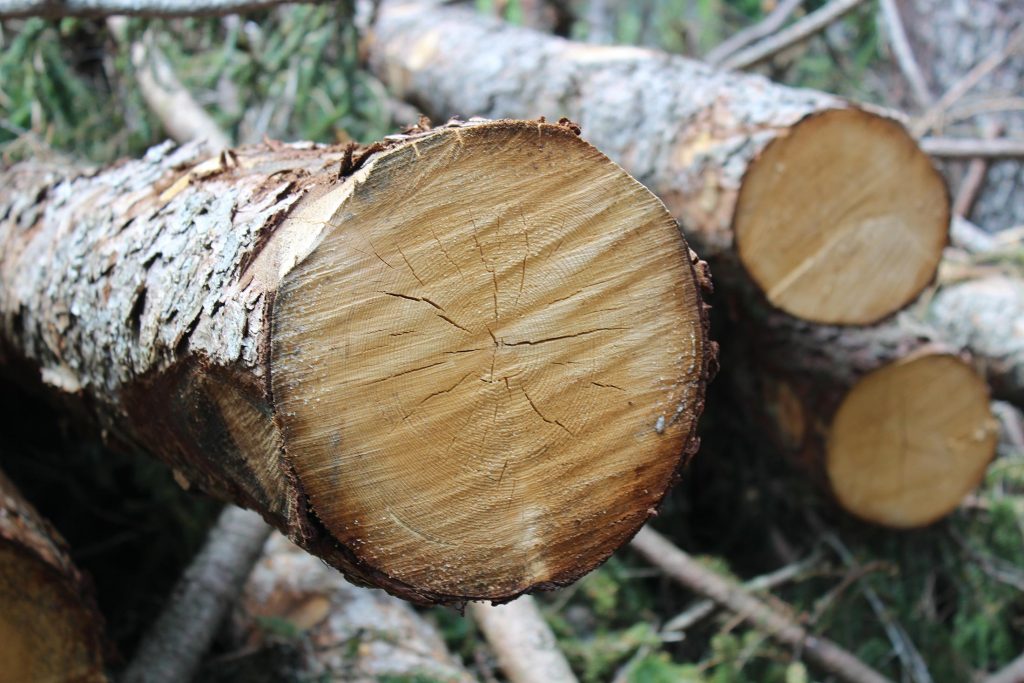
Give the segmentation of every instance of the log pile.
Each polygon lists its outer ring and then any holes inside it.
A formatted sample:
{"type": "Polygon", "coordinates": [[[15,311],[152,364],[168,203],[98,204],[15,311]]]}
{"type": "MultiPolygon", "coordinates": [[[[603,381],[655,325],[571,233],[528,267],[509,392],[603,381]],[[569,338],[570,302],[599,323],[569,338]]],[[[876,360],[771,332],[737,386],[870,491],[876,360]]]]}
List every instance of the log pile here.
{"type": "Polygon", "coordinates": [[[937,331],[891,318],[933,281],[947,238],[951,205],[945,185],[929,158],[893,114],[861,108],[827,94],[777,86],[760,77],[716,71],[698,62],[638,48],[585,45],[507,25],[457,8],[398,2],[384,5],[373,35],[370,64],[390,88],[434,115],[530,116],[542,111],[572,117],[602,149],[660,195],[715,275],[717,299],[729,315],[723,339],[730,383],[737,384],[758,424],[809,468],[845,509],[871,521],[898,527],[924,525],[953,510],[979,480],[994,452],[995,435],[985,382],[957,356],[963,345],[937,331]]]}
{"type": "Polygon", "coordinates": [[[795,316],[820,323],[861,324],[874,323],[906,305],[931,281],[946,241],[950,204],[942,179],[902,126],[890,117],[862,109],[830,95],[775,85],[763,78],[716,71],[698,62],[645,49],[581,44],[506,25],[461,9],[418,3],[384,3],[375,28],[369,63],[395,93],[421,106],[427,114],[444,118],[453,114],[521,117],[566,116],[579,123],[593,142],[663,199],[700,255],[710,262],[717,282],[749,279],[767,302],[795,316]]]}
{"type": "Polygon", "coordinates": [[[24,163],[6,171],[0,199],[0,358],[7,367],[31,368],[55,396],[87,405],[103,428],[122,442],[153,452],[174,468],[179,481],[251,509],[354,580],[418,602],[457,603],[470,599],[508,600],[528,590],[570,583],[603,561],[649,518],[697,445],[695,429],[714,356],[700,290],[707,278],[660,201],[561,122],[480,121],[415,130],[368,147],[268,143],[204,158],[198,146],[154,148],[144,159],[89,172],[24,163]]]}
{"type": "Polygon", "coordinates": [[[105,681],[103,620],[96,608],[90,583],[71,562],[67,545],[57,532],[20,494],[10,480],[0,472],[0,662],[0,680],[4,683],[22,683],[26,681],[74,681],[82,683],[101,683],[105,681]]]}

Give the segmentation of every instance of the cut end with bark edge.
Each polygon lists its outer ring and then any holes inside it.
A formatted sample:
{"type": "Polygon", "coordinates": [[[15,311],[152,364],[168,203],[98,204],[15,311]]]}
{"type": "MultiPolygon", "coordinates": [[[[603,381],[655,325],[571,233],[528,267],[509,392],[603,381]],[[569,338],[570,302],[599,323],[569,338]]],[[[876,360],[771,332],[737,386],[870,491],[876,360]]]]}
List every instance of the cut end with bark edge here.
{"type": "Polygon", "coordinates": [[[925,350],[882,367],[861,379],[844,399],[833,420],[828,441],[826,467],[831,486],[840,504],[847,510],[868,521],[896,528],[911,528],[927,525],[951,512],[979,484],[994,454],[999,430],[990,410],[988,390],[984,380],[966,363],[952,354],[925,350]]]}
{"type": "Polygon", "coordinates": [[[741,263],[772,305],[796,317],[827,324],[871,324],[906,306],[932,280],[948,237],[950,202],[946,185],[931,161],[899,122],[856,108],[828,110],[809,116],[769,143],[747,170],[737,203],[734,226],[737,249],[741,263]]]}
{"type": "Polygon", "coordinates": [[[286,454],[319,524],[363,575],[403,597],[430,601],[507,600],[529,590],[570,583],[598,565],[635,533],[656,507],[697,442],[694,431],[713,354],[697,275],[675,222],[654,196],[565,125],[504,121],[439,131],[379,155],[358,171],[352,190],[323,217],[329,225],[309,254],[289,272],[276,296],[271,360],[273,389],[286,454]]]}

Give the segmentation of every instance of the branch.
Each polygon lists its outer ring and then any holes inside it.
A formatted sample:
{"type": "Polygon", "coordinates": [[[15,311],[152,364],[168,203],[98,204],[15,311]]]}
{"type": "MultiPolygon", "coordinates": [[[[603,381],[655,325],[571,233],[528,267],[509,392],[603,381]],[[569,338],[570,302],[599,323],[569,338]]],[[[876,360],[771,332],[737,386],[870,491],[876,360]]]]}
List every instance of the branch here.
{"type": "Polygon", "coordinates": [[[993,158],[1024,158],[1024,139],[1010,138],[989,139],[976,138],[926,137],[919,140],[921,148],[927,153],[933,156],[958,159],[993,158]]]}
{"type": "Polygon", "coordinates": [[[493,606],[482,603],[470,603],[469,610],[493,649],[506,676],[511,683],[577,683],[577,679],[557,645],[555,638],[532,597],[523,596],[510,603],[499,606],[493,606]]]}
{"type": "MultiPolygon", "coordinates": [[[[0,0],[0,19],[23,18],[38,16],[48,18],[79,17],[103,17],[115,15],[136,16],[155,18],[222,15],[255,11],[284,4],[285,0],[0,0]]],[[[286,0],[290,2],[315,2],[315,0],[286,0]]]]}
{"type": "MultiPolygon", "coordinates": [[[[147,105],[160,121],[167,133],[175,140],[181,143],[197,140],[206,140],[215,152],[231,146],[231,140],[206,111],[199,105],[177,77],[169,61],[156,44],[154,36],[150,31],[146,31],[141,40],[128,45],[132,64],[140,91],[147,105]]],[[[119,42],[126,42],[126,20],[122,17],[110,17],[107,21],[108,27],[119,42]]]]}
{"type": "Polygon", "coordinates": [[[879,0],[880,7],[889,32],[893,52],[899,67],[910,86],[918,105],[922,108],[930,107],[933,99],[924,77],[916,60],[904,29],[895,0],[879,0]]]}
{"type": "Polygon", "coordinates": [[[776,32],[781,28],[796,9],[802,4],[803,0],[782,0],[770,14],[761,21],[749,27],[734,34],[707,53],[704,58],[706,62],[714,66],[720,65],[725,59],[751,44],[776,32]]]}
{"type": "Polygon", "coordinates": [[[781,51],[810,37],[862,4],[863,0],[834,0],[771,37],[733,55],[722,62],[720,67],[738,70],[750,67],[766,60],[781,51]]]}
{"type": "MultiPolygon", "coordinates": [[[[784,566],[779,569],[764,575],[756,577],[742,584],[743,589],[750,592],[758,592],[769,591],[790,581],[802,575],[814,566],[820,559],[819,554],[815,553],[809,557],[799,562],[784,566]]],[[[662,633],[685,631],[714,611],[715,607],[715,602],[711,600],[701,600],[692,605],[675,617],[666,622],[662,629],[662,633]]]]}
{"type": "Polygon", "coordinates": [[[682,585],[722,605],[781,643],[803,650],[806,658],[847,683],[892,683],[888,679],[833,642],[813,635],[784,614],[745,592],[738,584],[706,568],[655,531],[646,526],[633,539],[632,546],[644,557],[682,585]]]}
{"type": "Polygon", "coordinates": [[[122,683],[175,683],[191,679],[223,618],[240,593],[259,556],[271,529],[256,513],[228,505],[221,514],[201,550],[179,581],[163,612],[147,633],[122,678],[122,683]]]}
{"type": "MultiPolygon", "coordinates": [[[[957,190],[952,207],[953,216],[967,217],[984,183],[988,168],[988,160],[981,158],[975,158],[970,161],[967,171],[957,190]]],[[[985,140],[996,139],[1001,133],[1001,127],[996,125],[989,125],[983,134],[985,140]]]]}
{"type": "Polygon", "coordinates": [[[936,123],[951,106],[986,76],[1001,65],[1008,58],[1024,45],[1024,25],[1013,32],[1003,48],[994,52],[979,62],[958,81],[951,86],[943,95],[912,127],[912,132],[918,136],[924,135],[934,127],[936,123]]]}
{"type": "Polygon", "coordinates": [[[1008,665],[1002,669],[983,680],[983,683],[1021,683],[1024,679],[1024,654],[1022,654],[1008,665]]]}

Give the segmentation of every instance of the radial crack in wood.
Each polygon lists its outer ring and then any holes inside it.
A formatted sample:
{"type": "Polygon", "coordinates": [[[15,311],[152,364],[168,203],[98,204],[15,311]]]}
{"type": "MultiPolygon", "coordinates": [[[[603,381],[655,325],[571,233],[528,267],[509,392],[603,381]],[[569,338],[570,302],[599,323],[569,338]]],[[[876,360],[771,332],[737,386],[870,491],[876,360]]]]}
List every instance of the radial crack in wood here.
{"type": "Polygon", "coordinates": [[[375,161],[366,179],[331,217],[322,241],[285,278],[274,306],[273,385],[288,455],[318,517],[334,537],[397,580],[444,595],[507,596],[586,572],[587,558],[604,557],[630,537],[662,495],[693,427],[689,409],[697,398],[703,342],[695,335],[698,294],[678,231],[660,203],[601,155],[564,128],[541,126],[509,132],[499,127],[481,127],[425,140],[375,161]],[[402,188],[401,200],[382,200],[392,188],[402,188]]]}

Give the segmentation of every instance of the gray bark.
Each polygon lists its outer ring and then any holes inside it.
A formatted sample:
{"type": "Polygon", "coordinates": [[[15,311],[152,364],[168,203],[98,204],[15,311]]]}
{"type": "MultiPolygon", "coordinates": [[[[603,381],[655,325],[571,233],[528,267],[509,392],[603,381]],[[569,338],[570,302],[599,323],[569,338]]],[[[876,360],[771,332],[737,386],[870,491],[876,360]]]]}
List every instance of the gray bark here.
{"type": "Polygon", "coordinates": [[[221,622],[240,593],[260,554],[271,529],[256,513],[229,506],[221,514],[200,552],[186,571],[176,587],[165,610],[143,639],[134,659],[122,677],[123,683],[177,683],[191,680],[221,622]]]}
{"type": "MultiPolygon", "coordinates": [[[[990,56],[1006,49],[1014,33],[1024,27],[1024,4],[1017,0],[899,0],[900,13],[918,62],[933,93],[940,94],[955,84],[975,65],[990,56]]],[[[1024,223],[1024,164],[1016,159],[993,163],[988,172],[987,181],[969,217],[977,224],[990,231],[997,231],[1024,223]]],[[[961,103],[991,98],[1019,96],[1024,78],[1024,50],[1019,49],[966,93],[961,103]]],[[[987,125],[999,125],[1008,137],[1024,137],[1024,112],[1010,111],[979,116],[949,127],[947,133],[977,135],[987,125]]],[[[965,168],[951,164],[945,169],[954,185],[960,182],[965,168]]]]}
{"type": "MultiPolygon", "coordinates": [[[[5,19],[38,16],[51,18],[72,17],[103,17],[113,15],[125,15],[149,17],[163,17],[219,15],[248,12],[269,8],[282,4],[285,0],[0,0],[0,17],[5,19]]],[[[316,2],[319,0],[286,0],[289,2],[316,2]]]]}
{"type": "Polygon", "coordinates": [[[341,680],[353,683],[373,683],[390,678],[436,681],[440,683],[472,683],[474,679],[450,654],[435,628],[406,604],[379,591],[354,586],[315,558],[303,552],[278,533],[267,542],[263,555],[249,579],[234,614],[235,634],[242,643],[259,647],[274,639],[265,625],[269,619],[283,620],[296,630],[298,637],[287,644],[293,655],[278,665],[284,670],[273,673],[289,680],[341,680]]]}

